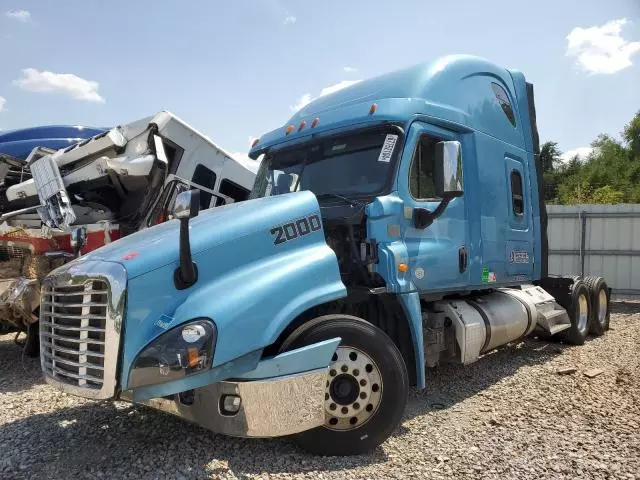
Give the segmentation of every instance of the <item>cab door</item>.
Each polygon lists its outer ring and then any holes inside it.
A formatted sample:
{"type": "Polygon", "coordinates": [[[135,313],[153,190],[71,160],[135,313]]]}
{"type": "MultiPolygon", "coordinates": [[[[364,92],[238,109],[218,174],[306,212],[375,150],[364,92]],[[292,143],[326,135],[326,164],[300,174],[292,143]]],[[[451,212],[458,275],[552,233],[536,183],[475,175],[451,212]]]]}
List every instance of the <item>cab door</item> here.
{"type": "Polygon", "coordinates": [[[532,278],[534,264],[532,214],[531,196],[529,179],[521,158],[515,155],[504,157],[508,189],[508,227],[506,231],[505,254],[507,276],[514,280],[519,280],[523,281],[532,278]]]}
{"type": "Polygon", "coordinates": [[[434,180],[435,144],[441,141],[460,141],[464,155],[466,139],[461,134],[421,122],[414,122],[408,132],[406,145],[398,173],[398,192],[404,203],[403,240],[407,250],[411,280],[420,293],[432,291],[458,290],[467,286],[469,281],[469,249],[467,219],[465,195],[452,199],[441,215],[425,228],[418,228],[415,218],[416,212],[422,209],[434,212],[442,200],[437,198],[434,180]]]}

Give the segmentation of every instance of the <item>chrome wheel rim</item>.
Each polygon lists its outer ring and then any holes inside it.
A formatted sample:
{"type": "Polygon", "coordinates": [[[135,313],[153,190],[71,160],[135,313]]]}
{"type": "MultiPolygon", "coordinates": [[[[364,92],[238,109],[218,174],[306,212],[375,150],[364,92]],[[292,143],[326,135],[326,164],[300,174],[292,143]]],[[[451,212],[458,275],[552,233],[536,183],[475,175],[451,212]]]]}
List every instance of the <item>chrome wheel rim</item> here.
{"type": "Polygon", "coordinates": [[[583,332],[587,329],[588,323],[588,301],[586,295],[581,294],[578,299],[578,309],[579,307],[578,316],[578,331],[583,332]]]}
{"type": "Polygon", "coordinates": [[[598,316],[598,320],[600,324],[604,324],[606,321],[607,312],[608,308],[607,301],[607,295],[604,289],[601,289],[598,296],[599,298],[598,316]]]}
{"type": "Polygon", "coordinates": [[[339,346],[332,359],[329,369],[325,393],[325,428],[342,431],[355,429],[367,423],[373,416],[380,405],[383,387],[382,378],[379,368],[369,355],[356,348],[348,346],[339,346]]]}

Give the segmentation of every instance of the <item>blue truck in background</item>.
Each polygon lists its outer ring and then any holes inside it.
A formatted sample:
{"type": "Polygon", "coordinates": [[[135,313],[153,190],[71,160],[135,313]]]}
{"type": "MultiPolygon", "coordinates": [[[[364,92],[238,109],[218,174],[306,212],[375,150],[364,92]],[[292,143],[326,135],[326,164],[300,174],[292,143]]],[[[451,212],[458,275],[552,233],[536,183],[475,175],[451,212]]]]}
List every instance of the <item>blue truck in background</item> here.
{"type": "Polygon", "coordinates": [[[54,150],[67,147],[83,140],[102,133],[105,129],[73,125],[45,125],[0,132],[0,153],[5,154],[21,159],[26,159],[35,147],[45,147],[54,150]]]}
{"type": "Polygon", "coordinates": [[[93,399],[123,399],[152,406],[221,433],[238,436],[265,437],[288,435],[310,452],[327,455],[360,454],[379,445],[400,425],[410,385],[427,388],[427,370],[445,362],[472,363],[484,354],[532,333],[561,336],[570,344],[582,344],[588,334],[601,335],[608,329],[610,291],[602,277],[549,278],[547,271],[546,217],[533,93],[523,74],[473,56],[449,56],[358,83],[317,99],[298,111],[286,124],[255,141],[249,156],[262,161],[249,200],[199,213],[198,190],[179,193],[174,206],[174,220],[140,231],[74,260],[52,272],[42,286],[40,318],[41,364],[47,382],[69,393],[93,399]]]}

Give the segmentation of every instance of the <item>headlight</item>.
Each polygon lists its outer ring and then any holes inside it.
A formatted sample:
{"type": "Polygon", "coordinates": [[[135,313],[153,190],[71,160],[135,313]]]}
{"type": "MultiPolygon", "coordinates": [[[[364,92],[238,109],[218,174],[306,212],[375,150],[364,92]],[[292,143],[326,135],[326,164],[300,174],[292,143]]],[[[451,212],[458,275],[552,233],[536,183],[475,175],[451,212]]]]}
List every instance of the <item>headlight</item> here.
{"type": "Polygon", "coordinates": [[[127,388],[135,388],[148,385],[158,384],[181,379],[188,376],[211,368],[216,334],[216,327],[211,321],[204,319],[199,319],[178,326],[161,335],[151,343],[138,355],[133,364],[127,388]]]}

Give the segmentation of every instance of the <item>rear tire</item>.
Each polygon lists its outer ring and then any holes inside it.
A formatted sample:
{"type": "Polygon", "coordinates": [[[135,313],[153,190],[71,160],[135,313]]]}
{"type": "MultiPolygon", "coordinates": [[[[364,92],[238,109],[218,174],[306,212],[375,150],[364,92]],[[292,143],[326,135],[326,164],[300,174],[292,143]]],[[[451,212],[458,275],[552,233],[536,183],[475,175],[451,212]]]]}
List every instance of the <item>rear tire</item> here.
{"type": "Polygon", "coordinates": [[[571,327],[561,333],[564,339],[569,343],[575,345],[583,345],[588,334],[591,321],[591,308],[589,290],[582,280],[576,280],[572,287],[571,298],[571,302],[567,309],[567,312],[571,321],[571,327]]]}
{"type": "Polygon", "coordinates": [[[343,315],[325,315],[312,320],[293,331],[280,348],[281,352],[337,337],[342,339],[329,368],[325,398],[325,425],[294,435],[293,440],[307,451],[321,455],[356,455],[370,451],[386,440],[400,424],[406,403],[409,383],[407,369],[401,354],[391,339],[381,330],[358,317],[343,315]]]}
{"type": "Polygon", "coordinates": [[[587,276],[584,281],[589,291],[592,318],[590,328],[590,333],[596,336],[602,336],[609,329],[610,317],[610,295],[608,287],[603,278],[598,276],[587,276]]]}

